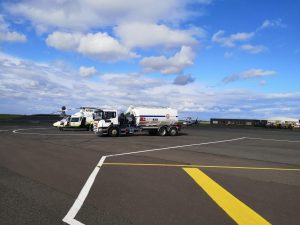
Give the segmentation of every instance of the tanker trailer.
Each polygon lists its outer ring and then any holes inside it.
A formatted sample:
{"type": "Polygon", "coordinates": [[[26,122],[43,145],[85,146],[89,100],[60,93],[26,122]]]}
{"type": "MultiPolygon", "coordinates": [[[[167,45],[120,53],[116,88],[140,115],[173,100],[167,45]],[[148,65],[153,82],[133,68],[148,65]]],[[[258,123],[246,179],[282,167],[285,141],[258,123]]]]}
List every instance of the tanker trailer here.
{"type": "Polygon", "coordinates": [[[130,106],[125,114],[130,115],[135,119],[135,125],[139,127],[143,130],[149,131],[149,134],[153,135],[157,134],[161,136],[165,136],[165,135],[169,134],[173,136],[177,135],[181,127],[178,124],[178,114],[176,109],[160,107],[136,107],[130,106]]]}

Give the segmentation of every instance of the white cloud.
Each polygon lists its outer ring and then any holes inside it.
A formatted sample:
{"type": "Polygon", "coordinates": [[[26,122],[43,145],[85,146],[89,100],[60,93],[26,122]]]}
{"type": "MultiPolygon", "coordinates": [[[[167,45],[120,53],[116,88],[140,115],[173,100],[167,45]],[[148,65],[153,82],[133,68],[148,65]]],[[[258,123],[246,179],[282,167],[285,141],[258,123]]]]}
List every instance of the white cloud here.
{"type": "Polygon", "coordinates": [[[126,47],[122,46],[118,41],[107,34],[98,32],[99,33],[93,34],[86,34],[88,35],[82,37],[78,48],[78,52],[91,57],[97,58],[104,61],[110,61],[127,60],[132,58],[136,58],[139,56],[138,55],[134,53],[129,51],[126,47]]]}
{"type": "MultiPolygon", "coordinates": [[[[161,21],[170,22],[175,22],[186,18],[189,14],[187,7],[186,6],[192,1],[188,0],[183,1],[177,0],[165,0],[158,3],[152,0],[133,0],[129,1],[117,0],[71,0],[73,1],[63,0],[52,1],[44,0],[22,0],[24,1],[14,2],[6,4],[6,9],[12,14],[21,16],[31,21],[31,22],[38,30],[43,31],[55,28],[54,29],[77,31],[86,31],[91,29],[107,27],[122,23],[126,21],[157,22],[161,21]]],[[[197,4],[208,4],[212,1],[204,0],[196,1],[197,4]]]]}
{"type": "Polygon", "coordinates": [[[258,29],[261,30],[259,29],[274,28],[276,27],[281,28],[286,28],[287,26],[287,25],[283,23],[281,19],[278,19],[274,20],[265,20],[262,24],[258,29]]]}
{"type": "Polygon", "coordinates": [[[273,70],[268,70],[256,69],[252,69],[239,73],[240,74],[235,74],[227,76],[224,78],[223,79],[223,83],[229,83],[240,80],[245,79],[253,78],[258,77],[263,77],[275,75],[277,72],[273,70]]]}
{"type": "Polygon", "coordinates": [[[60,32],[56,31],[48,36],[46,40],[47,45],[53,47],[57,49],[64,50],[76,50],[78,47],[81,39],[83,35],[80,33],[72,33],[60,32]]]}
{"type": "MultiPolygon", "coordinates": [[[[261,45],[253,45],[248,43],[244,44],[239,44],[242,42],[247,42],[255,37],[256,34],[260,31],[267,28],[276,27],[284,28],[287,26],[282,22],[281,18],[276,20],[266,20],[253,32],[238,32],[234,34],[228,35],[230,36],[225,36],[225,32],[224,30],[220,30],[213,34],[212,39],[211,37],[212,42],[218,43],[219,44],[223,47],[232,48],[237,47],[241,50],[252,54],[256,54],[264,52],[268,50],[267,46],[261,45]]],[[[230,58],[230,55],[226,52],[224,55],[225,58],[230,58]]]]}
{"type": "Polygon", "coordinates": [[[184,45],[193,45],[197,43],[196,37],[201,37],[205,36],[205,31],[200,28],[193,28],[186,30],[182,30],[172,29],[162,24],[160,25],[152,23],[132,22],[130,23],[123,23],[116,27],[114,30],[116,34],[120,39],[122,43],[131,48],[138,47],[142,48],[146,48],[158,46],[171,47],[178,47],[184,45]]]}
{"type": "Polygon", "coordinates": [[[96,67],[87,67],[81,66],[79,70],[80,75],[84,77],[87,77],[95,74],[97,71],[95,68],[96,67]]]}
{"type": "Polygon", "coordinates": [[[271,76],[276,74],[277,72],[273,70],[269,70],[255,69],[250,69],[252,70],[245,71],[241,73],[241,77],[244,78],[260,77],[271,76]]]}
{"type": "Polygon", "coordinates": [[[9,26],[4,19],[3,15],[0,14],[0,43],[1,41],[12,42],[26,42],[27,40],[26,36],[23,34],[15,31],[11,31],[9,28],[9,26]]]}
{"type": "Polygon", "coordinates": [[[140,62],[140,64],[143,68],[145,72],[155,72],[157,71],[163,74],[179,74],[188,66],[192,65],[195,57],[195,55],[191,47],[186,46],[182,46],[181,50],[178,52],[173,56],[169,58],[164,57],[166,56],[151,57],[147,57],[143,58],[140,62]]]}
{"type": "Polygon", "coordinates": [[[225,32],[226,31],[220,30],[214,34],[212,38],[212,41],[216,43],[218,43],[225,47],[229,47],[231,48],[236,46],[236,42],[242,42],[247,41],[251,39],[255,36],[255,32],[245,33],[247,32],[242,32],[236,33],[226,37],[224,36],[225,32]]]}
{"type": "Polygon", "coordinates": [[[139,57],[138,55],[132,52],[126,47],[121,45],[117,40],[105,33],[98,32],[93,34],[94,33],[89,33],[85,35],[78,33],[56,32],[50,34],[46,40],[46,43],[50,46],[62,50],[66,50],[75,51],[82,54],[92,58],[98,59],[102,61],[108,62],[112,62],[122,60],[126,60],[139,57]]]}
{"type": "Polygon", "coordinates": [[[246,45],[242,45],[241,48],[240,46],[241,50],[254,54],[256,54],[261,53],[267,51],[267,47],[266,47],[263,45],[258,45],[244,44],[246,45]]]}

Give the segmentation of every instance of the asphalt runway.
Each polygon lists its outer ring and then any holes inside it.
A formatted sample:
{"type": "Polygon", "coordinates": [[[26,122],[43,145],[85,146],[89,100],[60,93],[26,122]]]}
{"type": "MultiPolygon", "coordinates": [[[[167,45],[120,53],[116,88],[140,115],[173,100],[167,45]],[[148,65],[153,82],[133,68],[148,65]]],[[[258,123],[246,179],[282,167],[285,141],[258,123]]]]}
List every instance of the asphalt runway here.
{"type": "Polygon", "coordinates": [[[300,223],[300,132],[285,130],[201,127],[184,129],[179,137],[163,137],[143,135],[113,138],[107,137],[98,137],[87,131],[59,131],[46,124],[17,124],[12,122],[0,124],[0,194],[0,224],[11,225],[83,224],[90,225],[98,224],[125,225],[164,225],[168,224],[183,225],[238,224],[278,224],[295,225],[300,223]]]}

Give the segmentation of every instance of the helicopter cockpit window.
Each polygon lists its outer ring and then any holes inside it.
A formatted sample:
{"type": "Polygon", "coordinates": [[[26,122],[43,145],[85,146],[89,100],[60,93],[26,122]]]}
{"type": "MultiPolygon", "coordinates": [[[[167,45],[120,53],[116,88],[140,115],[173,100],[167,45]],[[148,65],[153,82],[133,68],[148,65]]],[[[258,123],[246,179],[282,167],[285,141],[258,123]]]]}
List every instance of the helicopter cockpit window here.
{"type": "Polygon", "coordinates": [[[71,122],[79,122],[79,119],[81,118],[77,117],[72,117],[70,121],[71,122]]]}

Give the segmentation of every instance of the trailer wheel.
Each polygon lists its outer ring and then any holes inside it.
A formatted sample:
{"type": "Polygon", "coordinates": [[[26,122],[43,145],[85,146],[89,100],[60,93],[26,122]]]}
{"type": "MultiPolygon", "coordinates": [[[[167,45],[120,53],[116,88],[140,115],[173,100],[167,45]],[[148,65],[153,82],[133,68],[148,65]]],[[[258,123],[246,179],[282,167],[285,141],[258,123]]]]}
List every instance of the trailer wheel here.
{"type": "Polygon", "coordinates": [[[109,132],[109,136],[114,137],[115,137],[119,136],[119,132],[118,128],[114,127],[112,127],[110,128],[108,134],[109,132]]]}
{"type": "Polygon", "coordinates": [[[171,128],[170,128],[169,132],[170,136],[177,136],[178,135],[178,131],[177,128],[173,127],[171,128]]]}
{"type": "Polygon", "coordinates": [[[161,127],[158,132],[159,136],[166,136],[167,132],[167,131],[166,127],[161,127]]]}

